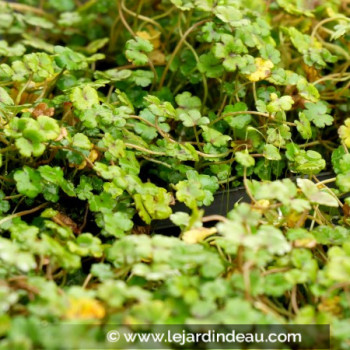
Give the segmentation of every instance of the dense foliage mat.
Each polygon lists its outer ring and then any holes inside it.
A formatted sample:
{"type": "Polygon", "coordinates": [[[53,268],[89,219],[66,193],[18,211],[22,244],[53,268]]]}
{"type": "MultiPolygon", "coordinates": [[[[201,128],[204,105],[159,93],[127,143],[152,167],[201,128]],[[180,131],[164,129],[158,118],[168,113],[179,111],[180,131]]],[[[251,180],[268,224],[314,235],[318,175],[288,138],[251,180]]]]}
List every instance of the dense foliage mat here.
{"type": "Polygon", "coordinates": [[[86,2],[70,0],[27,0],[19,3],[0,1],[0,171],[0,349],[60,348],[63,341],[76,345],[81,335],[72,333],[63,337],[38,338],[35,331],[44,322],[189,323],[331,323],[333,349],[350,349],[350,196],[350,121],[348,117],[350,76],[350,9],[347,1],[225,0],[90,0],[86,2]],[[228,216],[205,215],[205,206],[212,204],[214,192],[245,185],[251,203],[227,203],[228,216]],[[154,221],[169,219],[182,229],[179,238],[155,234],[151,228],[154,221]],[[176,202],[183,202],[190,210],[190,214],[171,210],[176,202]],[[333,171],[332,177],[320,182],[317,177],[321,171],[333,171]]]}

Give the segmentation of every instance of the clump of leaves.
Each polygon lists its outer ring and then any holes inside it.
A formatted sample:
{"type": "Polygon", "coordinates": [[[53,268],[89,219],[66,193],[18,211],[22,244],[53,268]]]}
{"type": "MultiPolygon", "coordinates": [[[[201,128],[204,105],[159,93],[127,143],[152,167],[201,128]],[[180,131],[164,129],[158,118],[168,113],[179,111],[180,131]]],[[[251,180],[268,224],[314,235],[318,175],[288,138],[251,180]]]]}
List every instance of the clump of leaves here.
{"type": "MultiPolygon", "coordinates": [[[[61,340],[35,336],[42,322],[80,321],[132,323],[330,323],[332,328],[333,343],[337,349],[348,349],[350,324],[348,298],[350,251],[350,154],[348,74],[349,50],[349,11],[341,1],[298,2],[294,1],[196,1],[192,0],[130,1],[45,1],[33,1],[0,2],[0,233],[0,349],[56,348],[62,346],[61,340]],[[249,203],[227,203],[227,216],[205,214],[217,191],[233,189],[241,184],[250,199],[249,203]],[[170,219],[182,232],[172,237],[153,232],[155,222],[170,219]],[[317,176],[325,170],[331,174],[321,182],[317,176]],[[177,210],[176,202],[188,209],[177,210]]],[[[70,345],[78,342],[79,333],[63,336],[70,345]]]]}

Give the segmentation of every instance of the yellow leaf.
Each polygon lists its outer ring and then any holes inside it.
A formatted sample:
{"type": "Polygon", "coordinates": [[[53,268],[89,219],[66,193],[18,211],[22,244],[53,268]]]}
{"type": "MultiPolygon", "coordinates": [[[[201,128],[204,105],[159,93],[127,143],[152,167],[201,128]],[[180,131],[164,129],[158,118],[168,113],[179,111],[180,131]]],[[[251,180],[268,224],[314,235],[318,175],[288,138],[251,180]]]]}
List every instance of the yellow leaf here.
{"type": "Polygon", "coordinates": [[[105,317],[106,312],[104,307],[101,302],[91,298],[70,298],[69,303],[69,307],[65,314],[65,318],[70,320],[77,319],[83,320],[92,319],[101,319],[105,317]]]}
{"type": "Polygon", "coordinates": [[[55,139],[55,141],[59,141],[65,138],[66,138],[66,137],[68,134],[67,129],[65,127],[61,127],[59,136],[55,139]]]}
{"type": "Polygon", "coordinates": [[[202,241],[207,237],[216,233],[217,229],[215,227],[209,228],[202,227],[198,228],[195,228],[185,232],[184,233],[182,237],[183,241],[190,244],[194,244],[202,241]]]}
{"type": "Polygon", "coordinates": [[[137,34],[136,35],[141,38],[146,40],[150,40],[151,36],[150,35],[147,31],[139,31],[135,33],[137,34]]]}
{"type": "Polygon", "coordinates": [[[259,57],[255,59],[255,64],[257,68],[258,69],[254,72],[248,75],[248,79],[253,82],[259,81],[264,79],[269,76],[271,72],[271,68],[273,68],[274,64],[269,60],[265,60],[259,57]]]}
{"type": "Polygon", "coordinates": [[[90,152],[90,153],[88,157],[89,161],[90,160],[93,164],[94,162],[98,157],[99,155],[98,151],[97,151],[94,149],[93,148],[90,152]]]}
{"type": "Polygon", "coordinates": [[[156,30],[151,26],[149,26],[151,25],[147,26],[147,30],[140,31],[136,32],[136,35],[141,38],[147,40],[151,42],[155,50],[159,48],[161,44],[160,38],[161,34],[162,33],[156,30]]]}
{"type": "Polygon", "coordinates": [[[332,314],[336,316],[341,314],[342,312],[342,308],[340,304],[341,300],[339,296],[333,296],[333,297],[326,299],[322,300],[322,301],[318,306],[319,311],[324,312],[326,312],[332,314]]]}
{"type": "Polygon", "coordinates": [[[339,135],[342,140],[349,149],[350,147],[350,118],[347,118],[344,123],[338,130],[339,135]]]}
{"type": "Polygon", "coordinates": [[[299,248],[312,248],[316,247],[317,243],[317,242],[315,239],[311,238],[301,238],[303,239],[298,239],[293,242],[294,247],[299,248]]]}
{"type": "Polygon", "coordinates": [[[165,64],[165,54],[160,50],[153,50],[149,55],[150,60],[154,63],[152,64],[160,65],[165,64]]]}
{"type": "Polygon", "coordinates": [[[84,161],[79,165],[73,164],[69,164],[69,166],[77,168],[79,170],[81,170],[85,168],[87,164],[86,160],[82,160],[84,161]]]}
{"type": "Polygon", "coordinates": [[[299,227],[304,225],[305,222],[307,217],[303,214],[298,213],[294,211],[292,211],[287,215],[286,220],[287,218],[287,226],[291,228],[294,228],[297,224],[299,227]]]}
{"type": "Polygon", "coordinates": [[[262,200],[258,200],[252,208],[255,211],[262,213],[264,213],[265,210],[269,208],[270,204],[270,201],[265,199],[260,199],[262,200]]]}

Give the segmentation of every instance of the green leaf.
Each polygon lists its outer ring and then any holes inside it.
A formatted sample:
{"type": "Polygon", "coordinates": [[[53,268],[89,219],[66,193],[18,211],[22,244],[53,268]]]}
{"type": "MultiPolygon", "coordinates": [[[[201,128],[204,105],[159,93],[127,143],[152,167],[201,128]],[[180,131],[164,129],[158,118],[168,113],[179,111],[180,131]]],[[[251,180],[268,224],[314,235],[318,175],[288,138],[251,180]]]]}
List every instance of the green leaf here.
{"type": "Polygon", "coordinates": [[[265,144],[264,147],[264,155],[266,159],[273,160],[281,160],[281,156],[279,150],[274,146],[270,144],[265,144]]]}
{"type": "Polygon", "coordinates": [[[171,195],[164,189],[158,187],[151,183],[143,184],[138,193],[134,194],[135,205],[141,218],[148,224],[153,220],[167,219],[171,215],[172,211],[169,205],[171,201],[171,195]]]}
{"type": "Polygon", "coordinates": [[[17,139],[16,138],[15,144],[21,155],[25,157],[29,157],[33,154],[35,156],[40,156],[44,153],[45,149],[45,147],[42,143],[28,140],[22,137],[21,137],[17,139]]]}
{"type": "Polygon", "coordinates": [[[190,221],[191,218],[189,214],[185,212],[177,212],[175,213],[170,215],[170,220],[176,225],[182,228],[186,227],[189,225],[190,221]]]}
{"type": "Polygon", "coordinates": [[[73,146],[76,147],[83,149],[88,150],[92,149],[93,145],[87,136],[81,133],[78,133],[74,135],[72,141],[73,146]]]}
{"type": "Polygon", "coordinates": [[[270,274],[265,277],[264,288],[266,294],[271,296],[278,297],[283,295],[286,291],[290,290],[293,286],[293,284],[288,281],[287,282],[286,276],[282,273],[273,273],[275,274],[270,274]]]}
{"type": "Polygon", "coordinates": [[[68,12],[73,10],[75,6],[75,4],[73,0],[48,0],[49,6],[61,12],[68,12]]]}
{"type": "Polygon", "coordinates": [[[297,181],[298,187],[302,190],[305,195],[312,203],[316,203],[322,205],[333,207],[338,207],[339,205],[337,200],[334,196],[329,193],[328,192],[319,190],[315,184],[311,181],[307,179],[302,179],[298,178],[297,181]]]}
{"type": "Polygon", "coordinates": [[[58,137],[60,133],[60,129],[58,124],[56,120],[52,118],[47,116],[42,115],[37,118],[37,120],[40,131],[42,131],[44,139],[49,140],[54,140],[58,137]]]}
{"type": "Polygon", "coordinates": [[[279,111],[287,111],[291,109],[294,102],[293,98],[290,96],[283,96],[279,98],[278,98],[276,94],[271,94],[272,103],[271,101],[267,106],[267,111],[271,113],[275,113],[279,111]]]}
{"type": "Polygon", "coordinates": [[[250,167],[255,165],[255,159],[249,155],[248,151],[240,151],[235,153],[235,157],[236,161],[244,167],[250,167]]]}
{"type": "Polygon", "coordinates": [[[241,25],[248,22],[241,21],[241,20],[243,16],[242,11],[241,11],[235,6],[229,6],[225,5],[227,6],[216,6],[214,12],[217,17],[224,22],[229,23],[233,26],[240,25],[241,25]]]}
{"type": "Polygon", "coordinates": [[[45,29],[52,29],[54,26],[54,24],[50,21],[43,17],[36,16],[32,15],[25,15],[23,19],[29,24],[35,26],[35,27],[39,27],[45,29]]]}
{"type": "Polygon", "coordinates": [[[312,136],[312,132],[309,120],[306,116],[305,113],[299,112],[299,120],[301,121],[295,120],[295,124],[297,125],[297,129],[298,131],[304,139],[310,139],[312,136]]]}
{"type": "Polygon", "coordinates": [[[298,150],[294,157],[294,160],[291,165],[293,169],[298,172],[308,175],[317,174],[326,167],[326,162],[318,152],[310,150],[308,151],[302,150],[298,150]]]}
{"type": "Polygon", "coordinates": [[[228,114],[228,116],[223,119],[233,128],[242,129],[243,129],[251,123],[252,119],[250,114],[243,114],[245,113],[229,116],[230,113],[240,112],[247,111],[248,109],[247,105],[243,102],[237,102],[236,104],[232,105],[227,105],[224,110],[223,115],[224,115],[228,114]]]}
{"type": "Polygon", "coordinates": [[[37,265],[36,264],[34,256],[30,252],[26,252],[22,251],[18,245],[10,240],[0,237],[0,261],[6,265],[15,267],[21,271],[26,272],[30,271],[35,269],[37,265]]]}
{"type": "Polygon", "coordinates": [[[102,76],[102,78],[108,79],[113,82],[125,80],[129,78],[132,74],[132,72],[131,70],[115,68],[114,69],[110,69],[106,71],[102,72],[97,72],[95,73],[95,77],[100,77],[101,74],[102,76]]]}
{"type": "Polygon", "coordinates": [[[212,78],[217,78],[221,77],[224,71],[222,64],[221,66],[221,62],[219,59],[215,57],[213,53],[209,52],[210,53],[204,54],[199,57],[198,68],[201,73],[204,73],[207,77],[212,78]]]}
{"type": "Polygon", "coordinates": [[[102,39],[97,39],[91,42],[85,47],[85,51],[89,54],[93,54],[95,53],[102,48],[109,42],[109,38],[100,38],[102,39]]]}
{"type": "Polygon", "coordinates": [[[41,183],[42,179],[38,171],[27,166],[23,166],[23,170],[17,170],[14,174],[14,178],[16,182],[16,185],[18,192],[27,196],[30,198],[34,198],[38,196],[42,191],[42,187],[41,183]]]}
{"type": "Polygon", "coordinates": [[[138,65],[144,65],[148,63],[148,58],[147,54],[151,52],[153,50],[153,46],[150,41],[147,40],[139,37],[134,38],[136,39],[132,39],[128,41],[127,40],[125,54],[128,60],[132,62],[133,64],[138,65]]]}
{"type": "Polygon", "coordinates": [[[170,0],[174,5],[183,11],[187,11],[193,8],[194,6],[193,1],[191,0],[170,0]]]}
{"type": "Polygon", "coordinates": [[[92,87],[88,85],[83,86],[82,88],[78,87],[74,87],[70,95],[71,100],[73,103],[74,107],[78,109],[83,110],[89,109],[99,104],[99,98],[96,90],[92,87]]]}
{"type": "Polygon", "coordinates": [[[328,111],[327,104],[323,101],[319,101],[315,103],[309,102],[305,103],[306,110],[304,110],[304,114],[307,118],[309,121],[313,122],[314,125],[320,128],[324,128],[326,126],[332,125],[333,121],[333,117],[326,112],[328,111]]]}
{"type": "Polygon", "coordinates": [[[103,249],[100,238],[95,237],[90,233],[83,233],[78,236],[75,242],[73,241],[68,241],[67,246],[70,251],[71,252],[80,256],[91,256],[95,258],[100,258],[103,253],[103,249]]]}
{"type": "Polygon", "coordinates": [[[198,109],[196,110],[200,109],[202,104],[200,99],[196,96],[192,96],[192,94],[191,93],[186,91],[176,96],[175,99],[179,107],[183,109],[189,109],[191,110],[198,109]]]}
{"type": "Polygon", "coordinates": [[[202,117],[200,111],[193,109],[187,110],[177,109],[177,118],[182,121],[184,126],[188,127],[192,127],[197,125],[199,126],[209,124],[209,119],[206,117],[202,117]]]}
{"type": "Polygon", "coordinates": [[[0,87],[0,103],[6,105],[14,105],[14,102],[7,92],[4,88],[0,87]]]}
{"type": "Polygon", "coordinates": [[[87,69],[88,65],[86,61],[86,57],[82,54],[74,51],[67,47],[57,46],[54,47],[55,57],[55,61],[58,66],[59,67],[63,69],[72,70],[82,70],[87,69]]]}
{"type": "Polygon", "coordinates": [[[152,82],[154,78],[154,73],[150,71],[142,70],[137,70],[133,71],[129,80],[135,83],[137,86],[146,87],[152,84],[152,82]]]}
{"type": "Polygon", "coordinates": [[[186,172],[188,180],[181,181],[177,183],[175,187],[176,191],[176,198],[180,201],[185,203],[189,208],[193,209],[199,206],[205,205],[209,205],[214,199],[213,194],[219,187],[217,178],[213,176],[203,175],[204,174],[199,175],[196,171],[191,170],[186,172]]]}
{"type": "Polygon", "coordinates": [[[281,55],[279,51],[271,44],[265,44],[267,45],[263,45],[260,50],[261,57],[266,60],[269,60],[275,64],[278,64],[280,61],[280,57],[281,55]]]}
{"type": "Polygon", "coordinates": [[[105,213],[103,216],[104,224],[104,228],[108,234],[109,234],[116,237],[123,237],[125,234],[125,232],[130,231],[133,226],[133,223],[125,212],[117,212],[115,213],[105,213]]]}
{"type": "Polygon", "coordinates": [[[216,147],[226,146],[228,141],[231,140],[231,137],[227,135],[224,135],[220,132],[212,128],[209,128],[205,126],[202,126],[203,132],[203,138],[204,138],[206,142],[208,142],[212,144],[216,147]]]}
{"type": "Polygon", "coordinates": [[[350,191],[350,171],[344,174],[338,174],[336,178],[336,184],[339,189],[344,193],[346,193],[350,191]]]}

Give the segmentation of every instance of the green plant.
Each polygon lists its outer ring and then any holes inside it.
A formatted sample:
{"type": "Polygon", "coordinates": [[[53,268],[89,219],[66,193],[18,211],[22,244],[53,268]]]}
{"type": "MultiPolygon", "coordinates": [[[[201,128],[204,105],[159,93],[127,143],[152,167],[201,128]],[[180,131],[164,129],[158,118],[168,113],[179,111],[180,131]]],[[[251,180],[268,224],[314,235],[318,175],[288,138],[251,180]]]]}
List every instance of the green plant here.
{"type": "Polygon", "coordinates": [[[350,177],[348,100],[349,74],[349,9],[339,0],[311,2],[254,0],[248,1],[173,0],[153,1],[88,1],[80,5],[74,0],[28,1],[17,3],[0,2],[0,144],[0,231],[0,349],[29,349],[34,346],[52,348],[60,346],[60,339],[37,339],[23,329],[36,329],[42,321],[86,320],[137,323],[284,323],[331,323],[335,349],[347,349],[349,345],[349,271],[350,177]],[[228,216],[205,216],[204,207],[212,203],[216,190],[244,185],[252,203],[230,204],[228,216]],[[152,222],[169,218],[181,229],[180,237],[167,237],[152,232],[152,222]],[[335,171],[333,178],[319,183],[317,176],[323,170],[335,171]],[[174,201],[184,202],[190,213],[172,211],[174,201]],[[291,174],[299,177],[295,183],[288,178],[291,174]]]}

